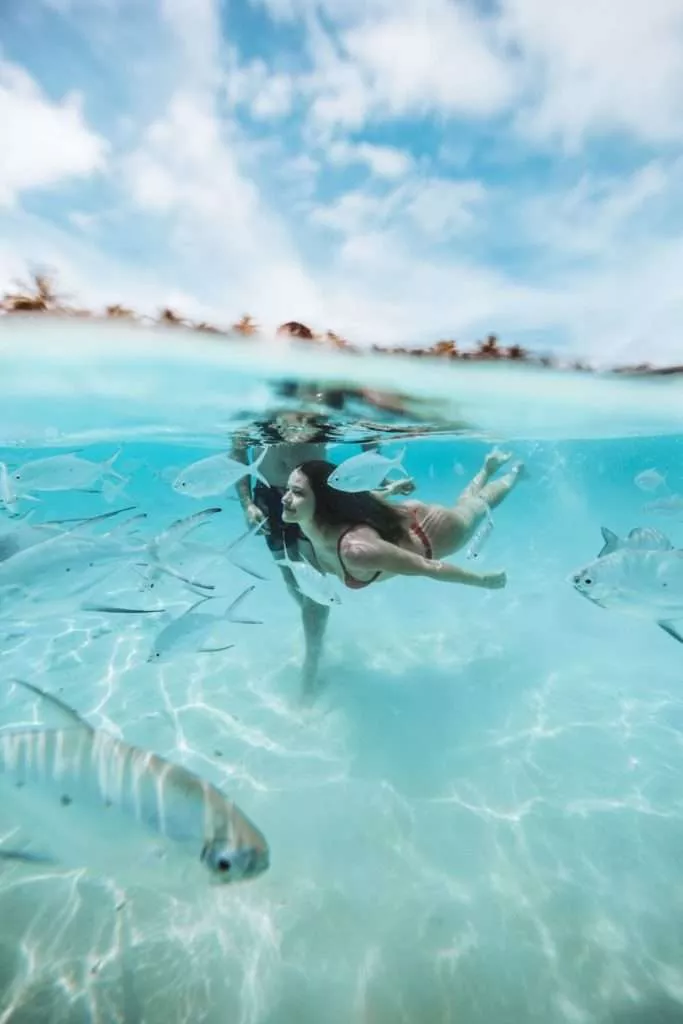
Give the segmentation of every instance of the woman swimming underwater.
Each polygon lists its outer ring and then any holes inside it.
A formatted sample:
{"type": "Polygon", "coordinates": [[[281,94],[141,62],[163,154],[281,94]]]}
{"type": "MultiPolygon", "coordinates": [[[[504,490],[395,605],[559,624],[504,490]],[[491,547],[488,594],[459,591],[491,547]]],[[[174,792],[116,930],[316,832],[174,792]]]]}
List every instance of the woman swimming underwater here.
{"type": "MultiPolygon", "coordinates": [[[[336,467],[331,463],[320,460],[305,462],[291,473],[282,500],[284,522],[297,524],[309,544],[301,545],[301,552],[319,571],[335,574],[350,588],[357,589],[397,575],[422,577],[490,589],[498,589],[507,585],[505,572],[473,572],[440,559],[461,549],[470,539],[484,516],[503,501],[516,485],[524,468],[519,462],[505,475],[493,481],[492,476],[512,457],[496,448],[487,455],[482,467],[452,507],[426,503],[411,499],[391,505],[370,492],[348,493],[334,489],[326,481],[336,467]]],[[[400,493],[402,481],[394,487],[394,493],[400,493]]]]}

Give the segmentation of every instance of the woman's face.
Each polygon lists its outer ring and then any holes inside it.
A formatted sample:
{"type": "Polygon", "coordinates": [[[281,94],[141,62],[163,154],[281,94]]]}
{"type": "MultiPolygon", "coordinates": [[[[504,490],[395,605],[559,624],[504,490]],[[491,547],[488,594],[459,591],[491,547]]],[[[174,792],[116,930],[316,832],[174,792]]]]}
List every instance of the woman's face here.
{"type": "Polygon", "coordinates": [[[283,513],[282,518],[286,523],[300,523],[312,520],[315,510],[315,499],[307,477],[298,468],[289,475],[286,490],[282,499],[283,513]]]}

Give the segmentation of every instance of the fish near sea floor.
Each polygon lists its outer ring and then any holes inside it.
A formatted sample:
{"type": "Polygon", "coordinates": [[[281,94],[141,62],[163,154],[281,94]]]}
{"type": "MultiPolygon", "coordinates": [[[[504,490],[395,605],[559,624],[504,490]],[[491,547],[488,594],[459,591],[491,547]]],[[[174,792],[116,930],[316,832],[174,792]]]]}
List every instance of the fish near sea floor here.
{"type": "Polygon", "coordinates": [[[0,859],[84,869],[96,877],[113,879],[122,885],[177,891],[188,885],[226,884],[256,878],[269,868],[269,847],[264,836],[220,789],[180,765],[119,740],[107,732],[93,728],[57,698],[24,681],[14,680],[15,685],[38,698],[40,708],[59,722],[58,728],[25,727],[0,731],[0,775],[2,782],[0,859]]]}

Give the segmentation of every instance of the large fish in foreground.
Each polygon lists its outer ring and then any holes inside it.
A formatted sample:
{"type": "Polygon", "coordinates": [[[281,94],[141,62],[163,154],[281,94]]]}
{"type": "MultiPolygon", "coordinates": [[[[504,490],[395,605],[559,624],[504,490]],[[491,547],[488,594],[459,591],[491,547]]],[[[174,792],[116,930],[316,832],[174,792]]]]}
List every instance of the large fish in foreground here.
{"type": "Polygon", "coordinates": [[[269,868],[269,847],[263,835],[219,789],[187,769],[148,751],[130,745],[90,726],[65,704],[28,683],[12,681],[37,697],[50,715],[59,715],[60,728],[27,727],[0,732],[0,774],[5,792],[0,793],[0,815],[4,832],[0,839],[0,859],[85,869],[97,876],[112,878],[125,886],[140,884],[155,888],[182,888],[197,879],[200,883],[232,883],[257,877],[269,868]]]}
{"type": "Polygon", "coordinates": [[[658,530],[647,528],[635,528],[624,540],[603,526],[602,531],[604,544],[596,559],[571,576],[571,583],[580,594],[600,607],[652,620],[677,641],[683,643],[683,550],[674,548],[669,539],[658,530]]]}

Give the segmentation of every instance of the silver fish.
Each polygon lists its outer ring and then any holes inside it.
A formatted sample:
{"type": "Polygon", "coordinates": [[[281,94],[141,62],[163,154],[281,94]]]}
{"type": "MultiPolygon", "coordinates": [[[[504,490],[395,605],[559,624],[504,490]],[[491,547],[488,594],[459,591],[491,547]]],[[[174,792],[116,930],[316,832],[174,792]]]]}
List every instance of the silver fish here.
{"type": "Polygon", "coordinates": [[[600,607],[651,620],[676,640],[683,643],[683,628],[676,625],[677,621],[683,620],[683,550],[675,549],[668,538],[657,530],[647,529],[633,529],[625,540],[603,527],[602,531],[604,544],[596,559],[571,575],[571,583],[580,594],[600,607]]]}
{"type": "Polygon", "coordinates": [[[101,730],[94,729],[63,702],[26,682],[14,680],[63,717],[64,724],[57,728],[24,728],[0,733],[0,772],[6,788],[1,809],[5,822],[10,816],[14,825],[0,846],[0,858],[87,869],[93,875],[112,878],[126,886],[141,884],[153,888],[186,886],[188,882],[224,884],[256,878],[269,868],[269,848],[264,836],[220,789],[183,767],[146,750],[132,746],[101,730]]]}
{"type": "MultiPolygon", "coordinates": [[[[109,563],[113,566],[119,560],[136,558],[146,564],[153,564],[162,571],[194,587],[203,585],[197,581],[189,580],[176,570],[160,561],[159,554],[166,531],[149,541],[138,541],[124,532],[139,515],[104,534],[88,535],[87,528],[118,513],[105,513],[58,533],[13,554],[0,563],[0,592],[11,588],[23,591],[39,590],[45,587],[65,584],[69,574],[109,563]]],[[[189,529],[193,529],[195,516],[175,524],[172,528],[177,538],[184,525],[189,529]]]]}
{"type": "Polygon", "coordinates": [[[218,653],[232,648],[235,644],[217,645],[210,642],[210,634],[224,621],[241,624],[261,624],[261,620],[238,618],[234,613],[255,588],[253,584],[242,592],[230,605],[224,617],[209,615],[196,610],[208,601],[217,599],[213,597],[203,597],[160,630],[155,639],[147,661],[156,664],[168,662],[181,653],[218,653]]]}
{"type": "Polygon", "coordinates": [[[251,465],[240,462],[223,453],[201,459],[184,468],[175,478],[172,483],[173,490],[180,494],[195,498],[201,498],[221,495],[246,475],[250,475],[268,486],[267,482],[260,473],[258,468],[267,453],[265,448],[259,457],[251,465]]]}
{"type": "Polygon", "coordinates": [[[466,557],[469,559],[477,558],[490,535],[494,527],[493,519],[491,515],[490,508],[486,505],[486,513],[484,518],[476,530],[471,540],[466,552],[466,557]]]}
{"type": "Polygon", "coordinates": [[[285,558],[276,560],[276,564],[290,570],[294,577],[301,593],[320,605],[329,606],[341,604],[341,598],[335,590],[331,578],[326,574],[320,573],[309,563],[302,559],[291,561],[285,548],[285,558]]]}
{"type": "Polygon", "coordinates": [[[0,462],[0,504],[10,515],[14,515],[18,512],[17,500],[17,496],[12,486],[7,466],[4,462],[0,462]]]}
{"type": "Polygon", "coordinates": [[[643,471],[635,476],[634,481],[635,485],[641,490],[647,492],[652,492],[657,490],[666,483],[666,479],[655,469],[649,469],[643,471]]]}
{"type": "Polygon", "coordinates": [[[673,494],[668,497],[657,499],[646,504],[643,510],[649,512],[657,512],[669,515],[674,515],[683,514],[683,496],[677,494],[673,494]]]}
{"type": "Polygon", "coordinates": [[[93,488],[102,480],[111,477],[122,484],[126,482],[125,478],[114,469],[114,464],[122,452],[120,448],[111,458],[100,463],[85,459],[73,453],[57,455],[31,461],[16,469],[12,475],[12,483],[18,494],[35,491],[57,491],[93,488]]]}
{"type": "Polygon", "coordinates": [[[263,524],[258,523],[224,547],[217,547],[186,540],[188,534],[193,530],[207,523],[214,512],[219,510],[207,509],[179,522],[183,528],[181,536],[182,547],[175,533],[177,524],[173,524],[160,538],[156,547],[157,563],[150,565],[143,578],[141,589],[152,590],[158,579],[161,571],[158,567],[159,562],[167,563],[170,557],[185,577],[201,578],[205,579],[209,568],[217,563],[217,569],[222,579],[225,573],[225,566],[220,564],[221,559],[226,559],[237,568],[258,579],[266,579],[263,575],[237,559],[235,553],[245,541],[249,539],[262,528],[263,524]],[[184,524],[189,524],[189,528],[184,528],[184,524]]]}
{"type": "Polygon", "coordinates": [[[330,486],[338,490],[350,493],[356,493],[374,490],[380,486],[390,471],[395,469],[409,476],[402,464],[407,450],[404,446],[394,459],[390,459],[373,451],[367,451],[352,457],[341,463],[330,475],[327,481],[330,486]]]}

